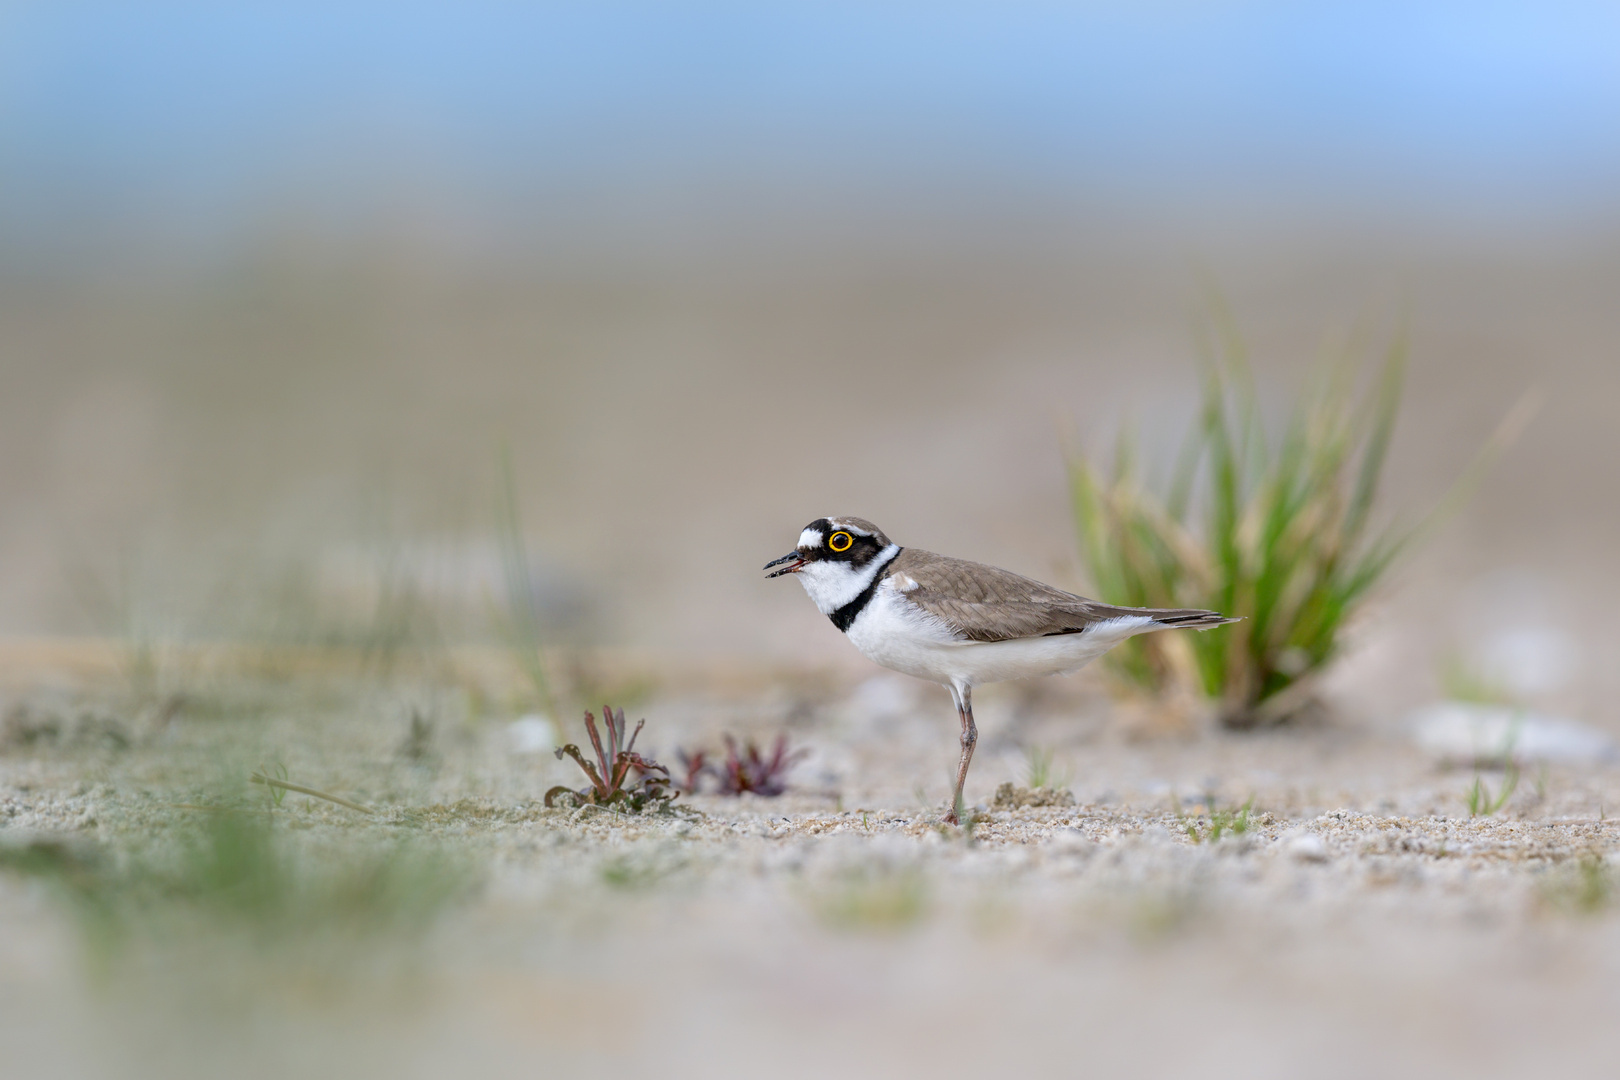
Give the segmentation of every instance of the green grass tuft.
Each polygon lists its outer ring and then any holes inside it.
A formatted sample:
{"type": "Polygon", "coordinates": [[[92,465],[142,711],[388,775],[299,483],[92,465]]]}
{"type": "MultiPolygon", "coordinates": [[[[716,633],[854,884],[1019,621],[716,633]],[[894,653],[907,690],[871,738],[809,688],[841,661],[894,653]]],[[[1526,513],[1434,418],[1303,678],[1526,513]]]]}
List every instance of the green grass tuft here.
{"type": "Polygon", "coordinates": [[[1477,773],[1472,784],[1465,793],[1464,798],[1470,817],[1493,816],[1502,810],[1515,792],[1520,776],[1519,769],[1509,758],[1505,765],[1502,783],[1494,794],[1484,780],[1483,776],[1477,773]]]}
{"type": "Polygon", "coordinates": [[[1220,809],[1210,800],[1208,817],[1195,817],[1183,815],[1177,807],[1177,813],[1182,829],[1194,843],[1217,842],[1227,835],[1240,836],[1247,833],[1251,825],[1251,814],[1253,803],[1252,798],[1239,807],[1230,809],[1220,809]]]}
{"type": "Polygon", "coordinates": [[[1224,721],[1234,727],[1282,719],[1304,705],[1313,675],[1336,657],[1347,621],[1404,552],[1469,497],[1486,467],[1528,417],[1521,403],[1439,504],[1415,527],[1374,529],[1374,511],[1402,391],[1406,351],[1404,337],[1397,337],[1366,389],[1356,393],[1360,364],[1352,348],[1330,363],[1297,400],[1280,438],[1268,439],[1246,350],[1225,313],[1217,308],[1218,343],[1204,369],[1202,406],[1162,494],[1143,481],[1132,435],[1120,432],[1110,473],[1085,456],[1070,454],[1070,494],[1082,556],[1099,599],[1128,606],[1208,608],[1243,619],[1213,633],[1137,637],[1108,654],[1114,670],[1129,682],[1158,692],[1182,682],[1221,702],[1224,721]]]}
{"type": "Polygon", "coordinates": [[[1037,790],[1053,786],[1064,786],[1063,782],[1057,779],[1054,770],[1054,754],[1049,748],[1029,747],[1026,753],[1026,786],[1032,790],[1037,790]]]}

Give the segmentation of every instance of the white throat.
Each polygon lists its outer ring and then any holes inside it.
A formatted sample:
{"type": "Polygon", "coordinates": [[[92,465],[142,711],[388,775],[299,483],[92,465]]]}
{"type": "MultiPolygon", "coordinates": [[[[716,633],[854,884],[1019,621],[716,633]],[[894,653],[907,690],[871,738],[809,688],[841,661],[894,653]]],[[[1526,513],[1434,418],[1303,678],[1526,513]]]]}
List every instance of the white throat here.
{"type": "Polygon", "coordinates": [[[891,543],[863,567],[857,567],[845,562],[833,560],[822,560],[808,563],[794,575],[799,578],[809,596],[823,615],[830,615],[859,596],[882,571],[900,550],[899,545],[891,543]]]}

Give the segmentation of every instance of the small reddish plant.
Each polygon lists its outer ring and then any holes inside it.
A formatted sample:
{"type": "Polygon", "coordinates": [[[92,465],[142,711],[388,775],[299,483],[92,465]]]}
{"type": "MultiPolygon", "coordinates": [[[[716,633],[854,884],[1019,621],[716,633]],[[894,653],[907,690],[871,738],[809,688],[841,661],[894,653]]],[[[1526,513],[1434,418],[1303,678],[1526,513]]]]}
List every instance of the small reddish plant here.
{"type": "Polygon", "coordinates": [[[690,753],[682,751],[680,755],[686,774],[682,787],[686,792],[696,792],[704,773],[716,779],[716,793],[737,796],[747,792],[768,797],[780,796],[786,789],[786,774],[793,764],[809,753],[803,748],[789,752],[787,735],[778,735],[769,753],[765,753],[751,738],[740,746],[732,735],[723,735],[726,749],[723,761],[709,761],[708,751],[700,750],[690,753]]]}
{"type": "Polygon", "coordinates": [[[727,748],[725,761],[715,769],[720,775],[720,791],[725,794],[738,795],[748,792],[771,797],[781,795],[786,789],[785,775],[795,762],[808,754],[808,750],[802,748],[788,753],[788,740],[786,734],[777,736],[769,755],[763,754],[757,744],[750,738],[739,751],[737,741],[729,734],[723,737],[727,748]]]}
{"type": "Polygon", "coordinates": [[[547,791],[543,802],[550,808],[561,795],[583,804],[602,806],[625,804],[632,810],[639,811],[655,803],[666,802],[674,797],[669,770],[655,761],[634,752],[634,743],[646,721],[641,720],[625,740],[626,724],[623,710],[604,705],[603,724],[608,731],[605,743],[598,729],[594,715],[588,711],[584,714],[584,723],[596,755],[596,763],[587,760],[575,743],[555,749],[559,761],[567,754],[579,765],[592,783],[578,791],[559,784],[547,791]]]}
{"type": "Polygon", "coordinates": [[[675,785],[678,790],[690,793],[695,793],[704,774],[710,771],[713,767],[708,761],[709,751],[702,749],[691,752],[681,749],[677,751],[684,777],[675,785]]]}

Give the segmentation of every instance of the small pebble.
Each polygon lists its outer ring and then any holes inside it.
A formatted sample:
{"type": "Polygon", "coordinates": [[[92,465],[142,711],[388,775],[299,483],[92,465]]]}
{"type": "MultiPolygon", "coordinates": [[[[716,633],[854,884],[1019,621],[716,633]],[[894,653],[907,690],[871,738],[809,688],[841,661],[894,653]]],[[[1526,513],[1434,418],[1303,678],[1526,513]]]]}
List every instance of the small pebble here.
{"type": "Polygon", "coordinates": [[[1095,846],[1082,830],[1070,827],[1059,829],[1053,832],[1048,842],[1052,849],[1059,852],[1075,852],[1087,850],[1095,846]]]}
{"type": "Polygon", "coordinates": [[[1298,861],[1318,863],[1327,861],[1329,855],[1326,845],[1319,836],[1309,833],[1301,833],[1291,837],[1285,841],[1285,849],[1291,857],[1298,861]]]}

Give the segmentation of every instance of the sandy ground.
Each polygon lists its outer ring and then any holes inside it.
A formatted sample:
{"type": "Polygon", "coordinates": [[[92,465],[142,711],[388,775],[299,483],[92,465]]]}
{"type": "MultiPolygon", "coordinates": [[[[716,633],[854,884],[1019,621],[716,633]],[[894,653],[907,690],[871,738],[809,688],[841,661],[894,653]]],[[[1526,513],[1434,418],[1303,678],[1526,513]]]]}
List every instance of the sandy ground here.
{"type": "Polygon", "coordinates": [[[1470,818],[1464,796],[1476,773],[1442,768],[1421,752],[1396,720],[1341,711],[1309,729],[1233,736],[1110,697],[1097,677],[983,692],[983,736],[968,794],[981,811],[971,831],[938,824],[955,740],[943,694],[899,678],[854,679],[832,670],[701,674],[647,691],[630,715],[649,717],[643,745],[664,760],[725,730],[764,737],[783,730],[809,751],[783,798],[696,796],[652,815],[544,806],[539,796],[574,770],[531,746],[464,665],[444,679],[190,677],[186,695],[137,699],[110,669],[42,672],[39,652],[4,679],[7,738],[0,756],[0,847],[15,852],[41,842],[106,853],[197,827],[202,805],[235,804],[296,852],[381,852],[403,842],[449,853],[466,883],[423,931],[366,938],[279,924],[250,942],[201,916],[167,933],[151,922],[108,960],[45,879],[0,872],[0,1040],[19,1076],[530,1076],[580,1072],[799,1076],[1002,1075],[1026,1072],[1119,1076],[1611,1075],[1620,989],[1620,926],[1612,902],[1620,775],[1607,765],[1530,766],[1500,813],[1470,818]],[[283,764],[293,780],[375,807],[371,817],[295,794],[274,809],[244,778],[265,761],[283,764]],[[1049,750],[1062,805],[998,807],[996,787],[1024,779],[1029,748],[1049,750]],[[1230,832],[1230,814],[1248,803],[1246,830],[1230,832]]]}

